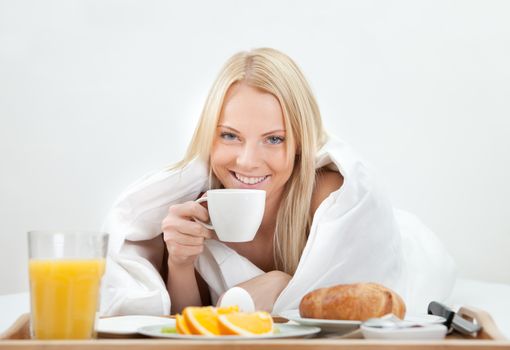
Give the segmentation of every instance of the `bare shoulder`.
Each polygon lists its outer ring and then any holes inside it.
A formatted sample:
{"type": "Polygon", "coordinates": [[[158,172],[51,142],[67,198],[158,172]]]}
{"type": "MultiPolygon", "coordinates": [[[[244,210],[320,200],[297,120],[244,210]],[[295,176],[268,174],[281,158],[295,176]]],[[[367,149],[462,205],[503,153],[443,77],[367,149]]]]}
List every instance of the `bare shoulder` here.
{"type": "Polygon", "coordinates": [[[312,216],[313,216],[316,210],[325,199],[333,192],[339,189],[343,184],[343,176],[339,172],[323,169],[319,169],[316,174],[316,181],[314,191],[312,197],[310,209],[312,216]]]}

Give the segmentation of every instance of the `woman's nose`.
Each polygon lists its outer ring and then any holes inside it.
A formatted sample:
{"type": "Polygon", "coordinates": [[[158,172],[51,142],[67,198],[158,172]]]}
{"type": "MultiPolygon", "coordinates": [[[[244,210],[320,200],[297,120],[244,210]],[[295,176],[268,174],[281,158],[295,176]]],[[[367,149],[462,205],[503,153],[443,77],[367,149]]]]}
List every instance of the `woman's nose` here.
{"type": "Polygon", "coordinates": [[[249,169],[250,168],[254,168],[258,166],[260,162],[260,154],[257,148],[257,144],[251,144],[247,143],[243,145],[243,146],[238,155],[237,160],[237,164],[241,167],[249,169]]]}

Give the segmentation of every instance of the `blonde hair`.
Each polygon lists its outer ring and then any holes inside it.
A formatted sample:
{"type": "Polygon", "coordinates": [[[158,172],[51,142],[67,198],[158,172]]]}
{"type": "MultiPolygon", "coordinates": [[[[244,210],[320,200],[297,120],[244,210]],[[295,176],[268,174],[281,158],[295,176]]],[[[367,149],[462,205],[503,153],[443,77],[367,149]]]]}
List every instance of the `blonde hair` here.
{"type": "MultiPolygon", "coordinates": [[[[277,269],[293,275],[297,267],[306,242],[311,223],[310,205],[315,183],[315,155],[326,139],[318,106],[309,86],[298,66],[286,55],[274,49],[261,48],[246,52],[239,52],[228,60],[220,72],[209,93],[198,124],[184,158],[172,168],[182,168],[198,156],[208,163],[225,96],[229,88],[238,81],[272,94],[277,98],[282,108],[287,135],[286,140],[288,151],[295,147],[296,155],[293,172],[286,185],[277,215],[275,231],[273,256],[277,269]]],[[[210,188],[217,188],[221,185],[210,169],[210,188]]]]}

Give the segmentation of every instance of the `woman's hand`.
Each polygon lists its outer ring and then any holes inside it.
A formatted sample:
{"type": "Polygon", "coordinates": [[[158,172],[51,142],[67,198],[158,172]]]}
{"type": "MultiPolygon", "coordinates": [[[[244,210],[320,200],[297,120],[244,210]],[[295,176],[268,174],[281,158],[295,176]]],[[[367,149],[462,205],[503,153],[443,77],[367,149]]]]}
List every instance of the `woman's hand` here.
{"type": "Polygon", "coordinates": [[[168,214],[163,220],[162,225],[163,237],[168,250],[168,264],[181,267],[193,265],[196,258],[203,250],[204,239],[211,238],[215,236],[211,230],[209,230],[199,223],[195,222],[194,218],[208,223],[209,217],[207,209],[192,200],[184,203],[170,206],[168,214]]]}
{"type": "MultiPolygon", "coordinates": [[[[255,309],[270,312],[272,311],[275,302],[280,294],[285,288],[291,279],[291,276],[283,272],[275,270],[276,271],[271,271],[247,281],[237,285],[238,286],[244,289],[249,293],[253,300],[255,305],[255,309]]],[[[218,306],[221,300],[221,296],[218,301],[218,306]]]]}

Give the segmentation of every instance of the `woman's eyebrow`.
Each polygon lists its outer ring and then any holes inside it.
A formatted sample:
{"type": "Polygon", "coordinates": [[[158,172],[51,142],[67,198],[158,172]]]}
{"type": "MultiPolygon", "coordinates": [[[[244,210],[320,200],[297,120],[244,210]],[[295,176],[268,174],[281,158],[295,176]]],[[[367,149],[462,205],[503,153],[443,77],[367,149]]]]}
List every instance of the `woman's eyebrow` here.
{"type": "MultiPolygon", "coordinates": [[[[283,129],[277,129],[270,131],[263,134],[261,135],[264,136],[279,132],[285,132],[285,130],[283,129]]],[[[221,127],[231,130],[239,134],[242,133],[234,128],[221,124],[220,125],[219,123],[218,128],[221,127]]]]}
{"type": "Polygon", "coordinates": [[[269,135],[274,133],[281,132],[285,132],[285,130],[283,129],[278,129],[274,130],[267,132],[261,135],[264,136],[269,135]]]}
{"type": "Polygon", "coordinates": [[[218,128],[222,127],[233,131],[237,133],[241,133],[239,131],[234,128],[221,124],[220,124],[216,127],[218,128]]]}

